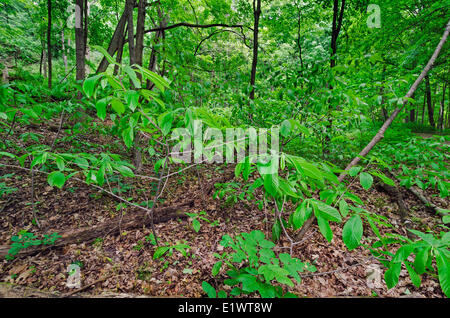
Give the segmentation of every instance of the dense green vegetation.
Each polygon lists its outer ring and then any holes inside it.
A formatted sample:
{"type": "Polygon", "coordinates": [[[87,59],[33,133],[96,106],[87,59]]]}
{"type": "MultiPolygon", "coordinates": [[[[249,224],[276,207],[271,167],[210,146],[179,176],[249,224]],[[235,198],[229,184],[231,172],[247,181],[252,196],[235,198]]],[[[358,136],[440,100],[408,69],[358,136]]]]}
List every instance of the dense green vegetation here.
{"type": "Polygon", "coordinates": [[[355,1],[174,0],[78,1],[56,0],[36,1],[0,0],[0,70],[3,74],[0,91],[0,216],[2,227],[2,280],[15,279],[11,260],[24,259],[53,248],[93,241],[100,250],[107,235],[127,236],[128,231],[145,228],[145,239],[132,243],[136,254],[148,249],[152,254],[137,271],[137,279],[147,281],[149,262],[162,272],[172,268],[191,276],[198,289],[192,294],[213,297],[302,297],[296,289],[308,275],[328,274],[311,259],[303,259],[303,249],[314,228],[327,246],[345,252],[370,254],[370,262],[383,265],[384,287],[371,288],[369,296],[385,295],[403,279],[420,293],[423,280],[437,281],[440,287],[434,295],[450,297],[449,171],[450,119],[449,57],[450,7],[446,0],[355,1]],[[56,194],[63,209],[73,209],[68,197],[89,198],[85,215],[102,215],[100,222],[66,224],[63,215],[49,216],[45,203],[56,194]],[[193,238],[197,235],[216,244],[207,257],[213,258],[207,272],[199,265],[193,238]],[[191,234],[180,237],[158,224],[178,219],[178,227],[191,234]],[[393,199],[381,214],[375,203],[387,195],[393,199]],[[240,211],[248,215],[238,226],[230,224],[241,216],[240,211]],[[176,265],[184,262],[193,268],[177,269],[176,265]]]}

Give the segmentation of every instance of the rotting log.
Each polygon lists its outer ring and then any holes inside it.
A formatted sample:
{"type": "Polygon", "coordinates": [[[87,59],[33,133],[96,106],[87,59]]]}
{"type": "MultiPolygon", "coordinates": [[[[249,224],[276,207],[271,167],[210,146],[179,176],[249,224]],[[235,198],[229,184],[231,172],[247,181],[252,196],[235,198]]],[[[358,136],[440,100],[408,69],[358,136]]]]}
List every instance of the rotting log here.
{"type": "MultiPolygon", "coordinates": [[[[57,240],[54,245],[41,245],[21,250],[15,257],[18,258],[29,256],[52,249],[55,249],[66,245],[92,241],[96,238],[111,235],[119,234],[119,230],[129,230],[141,227],[145,225],[149,225],[151,221],[146,212],[142,211],[136,211],[136,213],[128,213],[128,215],[124,216],[121,222],[114,220],[108,221],[93,227],[86,227],[61,233],[60,234],[62,237],[57,240]]],[[[153,222],[156,224],[166,222],[173,219],[182,218],[188,218],[185,214],[179,211],[186,207],[192,207],[194,204],[194,200],[191,200],[176,206],[161,208],[156,210],[155,216],[153,222]]],[[[10,246],[0,246],[0,259],[5,257],[8,253],[10,246]]]]}

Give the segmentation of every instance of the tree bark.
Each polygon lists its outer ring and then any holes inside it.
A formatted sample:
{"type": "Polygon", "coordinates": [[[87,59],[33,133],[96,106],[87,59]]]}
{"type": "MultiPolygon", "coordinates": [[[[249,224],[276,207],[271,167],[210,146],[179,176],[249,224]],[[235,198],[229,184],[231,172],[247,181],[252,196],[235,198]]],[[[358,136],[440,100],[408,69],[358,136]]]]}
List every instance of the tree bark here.
{"type": "Polygon", "coordinates": [[[253,56],[251,73],[250,84],[251,86],[250,99],[254,101],[255,95],[255,87],[254,87],[256,79],[256,74],[258,59],[258,52],[259,42],[258,44],[259,36],[259,23],[261,12],[261,0],[253,0],[254,21],[253,40],[253,56]]]}
{"type": "Polygon", "coordinates": [[[331,52],[330,67],[333,68],[336,64],[337,42],[337,40],[339,36],[342,25],[344,9],[345,9],[345,0],[342,0],[340,11],[339,8],[339,0],[334,0],[333,12],[332,35],[331,44],[331,48],[332,54],[331,52]]]}
{"type": "Polygon", "coordinates": [[[135,50],[134,29],[133,15],[134,7],[134,0],[127,0],[125,6],[126,6],[127,14],[127,19],[128,39],[129,51],[130,65],[136,64],[135,63],[135,50]]]}
{"type": "MultiPolygon", "coordinates": [[[[123,44],[123,41],[127,19],[127,8],[125,8],[119,21],[117,25],[114,33],[112,37],[109,45],[107,50],[110,55],[113,56],[120,46],[121,40],[123,44]]],[[[109,64],[108,60],[104,57],[103,57],[97,69],[97,73],[105,72],[109,64]]],[[[123,45],[122,44],[121,49],[123,49],[123,45]]]]}
{"type": "Polygon", "coordinates": [[[445,95],[447,86],[446,82],[443,86],[442,98],[440,102],[439,116],[438,125],[438,129],[441,131],[445,130],[444,129],[444,113],[445,99],[445,95]]]}
{"type": "Polygon", "coordinates": [[[65,69],[65,73],[67,73],[68,69],[68,62],[66,53],[65,48],[65,42],[64,27],[61,32],[61,39],[62,53],[63,61],[65,69]]]}
{"type": "MultiPolygon", "coordinates": [[[[84,32],[85,30],[83,26],[84,17],[84,0],[76,0],[76,19],[77,23],[75,31],[76,57],[76,81],[84,80],[85,76],[85,39],[84,32]]],[[[78,96],[81,97],[81,95],[78,96]]]]}
{"type": "Polygon", "coordinates": [[[52,1],[48,0],[47,3],[48,16],[47,35],[47,48],[48,68],[48,86],[51,90],[52,86],[52,50],[51,41],[52,21],[52,1]]]}
{"type": "Polygon", "coordinates": [[[147,0],[140,0],[139,2],[138,9],[138,13],[136,31],[136,38],[135,59],[135,63],[141,66],[142,66],[143,60],[144,41],[145,27],[146,10],[147,0]]]}
{"type": "Polygon", "coordinates": [[[435,128],[434,115],[434,111],[432,102],[431,87],[429,79],[429,75],[425,77],[426,87],[426,95],[427,107],[429,122],[431,127],[435,128]]]}

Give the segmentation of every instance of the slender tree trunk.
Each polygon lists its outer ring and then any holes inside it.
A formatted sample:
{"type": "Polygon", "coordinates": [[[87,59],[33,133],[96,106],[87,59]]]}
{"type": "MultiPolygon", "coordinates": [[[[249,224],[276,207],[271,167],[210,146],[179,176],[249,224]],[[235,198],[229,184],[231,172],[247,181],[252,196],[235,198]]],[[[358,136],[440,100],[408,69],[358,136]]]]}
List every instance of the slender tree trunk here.
{"type": "Polygon", "coordinates": [[[435,128],[434,115],[434,111],[432,102],[431,87],[429,79],[429,75],[425,77],[426,85],[426,96],[428,111],[429,122],[431,127],[435,128]]]}
{"type": "MultiPolygon", "coordinates": [[[[414,122],[415,120],[415,108],[413,108],[409,110],[409,120],[410,122],[414,122]]],[[[414,93],[412,97],[414,100],[414,93]]]]}
{"type": "MultiPolygon", "coordinates": [[[[116,61],[119,64],[123,63],[122,62],[123,54],[123,50],[125,42],[125,36],[127,35],[127,31],[125,28],[125,32],[124,36],[119,37],[119,41],[117,50],[116,61]]],[[[114,70],[113,74],[116,75],[118,74],[119,66],[120,65],[114,65],[114,70]]]]}
{"type": "Polygon", "coordinates": [[[442,98],[440,102],[439,117],[438,125],[438,129],[442,131],[444,130],[444,113],[445,99],[445,95],[447,86],[446,82],[443,86],[442,98]]]}
{"type": "Polygon", "coordinates": [[[251,74],[250,84],[251,86],[250,99],[254,101],[255,95],[255,90],[254,86],[256,81],[256,73],[258,60],[259,34],[259,23],[261,12],[261,0],[253,0],[254,23],[253,42],[253,56],[251,74]]]}
{"type": "MultiPolygon", "coordinates": [[[[333,11],[332,33],[331,44],[331,48],[330,69],[334,68],[336,65],[337,41],[339,36],[342,25],[345,6],[345,0],[342,0],[340,11],[339,8],[339,0],[334,0],[333,11]]],[[[325,144],[322,148],[322,152],[323,158],[330,153],[329,145],[330,145],[333,122],[333,118],[331,116],[327,116],[328,118],[328,122],[326,125],[326,130],[327,132],[324,138],[325,140],[325,144]]],[[[329,108],[331,111],[332,106],[329,100],[329,108]]],[[[327,84],[330,89],[333,89],[332,85],[327,84]]]]}
{"type": "Polygon", "coordinates": [[[135,50],[134,29],[133,15],[134,7],[134,0],[127,0],[125,6],[126,6],[127,14],[127,19],[128,39],[129,51],[130,65],[136,64],[135,63],[135,50]]]}
{"type": "Polygon", "coordinates": [[[68,69],[68,62],[65,47],[65,39],[64,28],[62,28],[61,35],[61,39],[62,53],[63,61],[65,69],[65,73],[67,73],[68,69]]]}
{"type": "Polygon", "coordinates": [[[425,114],[426,98],[426,91],[423,92],[425,92],[423,100],[422,113],[421,124],[423,127],[424,123],[425,114]]]}
{"type": "Polygon", "coordinates": [[[41,49],[40,62],[40,66],[39,71],[41,76],[42,76],[43,68],[44,51],[44,48],[41,49]]]}
{"type": "MultiPolygon", "coordinates": [[[[89,0],[85,0],[84,5],[84,24],[83,28],[84,48],[84,56],[85,60],[89,61],[90,54],[90,50],[88,46],[88,20],[90,12],[90,7],[88,1],[89,0]]],[[[90,72],[88,64],[85,61],[85,73],[89,73],[90,72]]]]}
{"type": "Polygon", "coordinates": [[[340,11],[339,8],[339,0],[334,0],[333,13],[332,35],[331,44],[331,54],[330,65],[332,69],[336,64],[337,42],[340,32],[342,25],[344,9],[345,9],[345,0],[342,0],[340,11]]]}
{"type": "Polygon", "coordinates": [[[52,2],[53,1],[49,0],[47,2],[48,17],[47,38],[47,48],[48,68],[48,86],[51,90],[52,86],[52,50],[51,41],[52,21],[52,2]]]}
{"type": "Polygon", "coordinates": [[[141,66],[142,66],[143,58],[144,44],[145,24],[146,12],[147,0],[140,0],[139,2],[138,9],[138,13],[136,29],[136,38],[135,59],[135,63],[141,66]]]}
{"type": "MultiPolygon", "coordinates": [[[[155,37],[154,37],[152,49],[149,62],[149,70],[153,71],[154,72],[156,71],[157,59],[157,53],[155,49],[155,46],[159,44],[159,42],[163,39],[164,35],[164,30],[160,30],[155,33],[155,37]]],[[[165,28],[167,24],[166,18],[165,18],[163,13],[160,7],[157,8],[158,11],[159,23],[159,28],[165,28]]],[[[147,89],[152,89],[154,84],[152,83],[148,80],[146,86],[147,89]]]]}
{"type": "MultiPolygon", "coordinates": [[[[85,40],[83,23],[84,19],[84,0],[76,0],[76,19],[77,23],[75,31],[76,51],[76,81],[84,80],[85,76],[85,40]]],[[[81,97],[81,95],[78,96],[81,97]]]]}
{"type": "MultiPolygon", "coordinates": [[[[125,28],[127,20],[127,8],[125,8],[119,21],[117,25],[114,33],[112,37],[107,50],[110,55],[113,56],[118,49],[122,40],[122,44],[124,40],[124,38],[125,28]]],[[[100,73],[106,71],[107,67],[108,67],[109,63],[105,57],[103,57],[97,69],[97,73],[100,73]]],[[[123,50],[123,45],[121,47],[123,50]]]]}
{"type": "Polygon", "coordinates": [[[44,78],[47,78],[47,53],[45,52],[47,52],[44,48],[43,53],[43,74],[44,78]]]}

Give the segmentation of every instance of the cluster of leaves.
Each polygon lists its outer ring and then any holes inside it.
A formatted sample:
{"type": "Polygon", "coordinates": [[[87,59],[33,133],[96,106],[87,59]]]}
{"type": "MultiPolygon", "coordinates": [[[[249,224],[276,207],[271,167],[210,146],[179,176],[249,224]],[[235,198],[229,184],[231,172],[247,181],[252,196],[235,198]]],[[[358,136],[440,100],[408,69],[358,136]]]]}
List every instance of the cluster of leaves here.
{"type": "Polygon", "coordinates": [[[397,174],[401,185],[408,188],[414,185],[423,190],[430,188],[434,188],[438,190],[441,197],[445,198],[449,196],[450,186],[450,174],[449,163],[450,157],[449,153],[450,147],[446,142],[448,137],[439,137],[430,138],[412,137],[407,141],[384,143],[378,154],[397,174]]]}
{"type": "MultiPolygon", "coordinates": [[[[216,253],[213,255],[220,260],[214,264],[212,271],[212,276],[217,276],[221,271],[224,266],[227,270],[226,273],[230,278],[224,280],[224,284],[233,287],[230,293],[230,296],[250,295],[257,292],[260,296],[265,298],[282,297],[295,297],[293,293],[284,292],[281,286],[285,285],[290,287],[294,286],[293,280],[300,284],[301,280],[300,272],[308,271],[315,272],[316,268],[310,264],[302,262],[296,258],[292,258],[288,253],[282,253],[277,256],[274,251],[275,243],[266,239],[264,233],[255,230],[249,233],[242,233],[233,239],[228,235],[224,235],[220,243],[225,248],[229,248],[233,250],[231,253],[225,252],[221,254],[216,253]]],[[[209,283],[203,281],[202,286],[209,297],[213,298],[218,297],[222,298],[227,297],[227,292],[223,290],[217,292],[209,283]]]]}
{"type": "Polygon", "coordinates": [[[206,213],[205,211],[203,211],[196,213],[192,213],[186,212],[185,214],[190,217],[194,231],[198,233],[200,231],[201,227],[202,226],[200,221],[203,221],[209,224],[211,227],[219,225],[218,224],[218,220],[212,221],[205,217],[206,213]]]}
{"type": "Polygon", "coordinates": [[[8,253],[5,258],[8,260],[11,260],[22,250],[32,246],[47,245],[53,245],[56,241],[58,239],[62,237],[58,233],[54,233],[49,235],[44,235],[42,239],[37,239],[37,235],[30,233],[26,230],[20,230],[19,233],[11,238],[12,243],[11,247],[8,251],[8,253]]]}
{"type": "Polygon", "coordinates": [[[403,264],[407,270],[413,284],[417,287],[421,287],[421,275],[426,274],[435,275],[437,274],[440,284],[442,290],[447,297],[450,297],[450,270],[449,266],[450,262],[450,232],[441,232],[438,236],[431,233],[423,233],[419,231],[410,229],[409,231],[418,237],[419,239],[415,241],[400,235],[393,235],[382,237],[369,248],[373,255],[379,259],[388,269],[385,273],[385,280],[388,288],[394,288],[398,283],[401,270],[403,264]],[[395,254],[391,252],[388,246],[392,244],[400,245],[395,254]],[[413,258],[410,254],[415,255],[413,258]]]}

